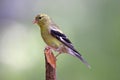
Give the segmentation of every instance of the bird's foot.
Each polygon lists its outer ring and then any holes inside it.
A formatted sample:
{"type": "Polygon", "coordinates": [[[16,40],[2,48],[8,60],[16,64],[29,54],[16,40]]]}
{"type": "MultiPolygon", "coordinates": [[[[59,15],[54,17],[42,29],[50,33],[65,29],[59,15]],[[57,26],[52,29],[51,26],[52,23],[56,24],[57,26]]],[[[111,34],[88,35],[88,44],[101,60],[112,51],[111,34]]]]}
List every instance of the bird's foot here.
{"type": "Polygon", "coordinates": [[[51,50],[51,49],[48,45],[47,47],[46,45],[45,50],[51,50]]]}
{"type": "Polygon", "coordinates": [[[52,53],[51,52],[51,48],[48,46],[46,46],[44,50],[44,52],[52,53]]]}

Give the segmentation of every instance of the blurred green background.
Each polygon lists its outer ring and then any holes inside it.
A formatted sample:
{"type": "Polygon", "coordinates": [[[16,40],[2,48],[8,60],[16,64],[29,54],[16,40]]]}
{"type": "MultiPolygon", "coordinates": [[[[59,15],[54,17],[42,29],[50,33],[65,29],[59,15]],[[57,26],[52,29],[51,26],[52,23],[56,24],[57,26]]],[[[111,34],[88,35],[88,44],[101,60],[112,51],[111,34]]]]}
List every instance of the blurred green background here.
{"type": "Polygon", "coordinates": [[[40,13],[45,13],[52,17],[53,21],[60,26],[60,27],[63,31],[70,39],[73,43],[77,50],[79,50],[91,66],[93,68],[89,69],[75,57],[65,54],[63,54],[58,57],[57,64],[57,80],[120,80],[120,24],[120,0],[1,0],[0,3],[0,80],[45,80],[45,64],[43,51],[45,46],[45,44],[42,39],[40,33],[39,27],[31,22],[33,21],[35,16],[40,13]]]}

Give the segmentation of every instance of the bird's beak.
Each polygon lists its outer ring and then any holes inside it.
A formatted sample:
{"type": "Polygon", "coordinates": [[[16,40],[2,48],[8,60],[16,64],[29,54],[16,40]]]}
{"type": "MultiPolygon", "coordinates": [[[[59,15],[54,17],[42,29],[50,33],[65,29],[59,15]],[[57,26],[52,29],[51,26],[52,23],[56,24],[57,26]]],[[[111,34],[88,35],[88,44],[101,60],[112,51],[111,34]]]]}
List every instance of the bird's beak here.
{"type": "Polygon", "coordinates": [[[36,20],[34,20],[33,23],[34,24],[38,23],[38,21],[36,20]]]}

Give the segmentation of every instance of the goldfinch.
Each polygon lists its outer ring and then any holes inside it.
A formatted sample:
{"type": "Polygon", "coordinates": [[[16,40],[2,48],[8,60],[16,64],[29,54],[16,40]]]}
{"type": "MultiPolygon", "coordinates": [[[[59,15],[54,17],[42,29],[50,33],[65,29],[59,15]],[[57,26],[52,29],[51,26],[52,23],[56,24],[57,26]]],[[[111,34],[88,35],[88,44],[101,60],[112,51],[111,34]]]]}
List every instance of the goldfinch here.
{"type": "Polygon", "coordinates": [[[58,52],[60,53],[58,54],[63,53],[67,53],[72,55],[78,58],[79,59],[90,68],[90,65],[86,62],[82,56],[74,47],[71,42],[67,37],[59,28],[51,19],[48,15],[44,14],[38,14],[35,18],[34,24],[35,23],[37,23],[41,30],[41,35],[43,39],[47,45],[49,47],[53,50],[57,51],[58,52]]]}

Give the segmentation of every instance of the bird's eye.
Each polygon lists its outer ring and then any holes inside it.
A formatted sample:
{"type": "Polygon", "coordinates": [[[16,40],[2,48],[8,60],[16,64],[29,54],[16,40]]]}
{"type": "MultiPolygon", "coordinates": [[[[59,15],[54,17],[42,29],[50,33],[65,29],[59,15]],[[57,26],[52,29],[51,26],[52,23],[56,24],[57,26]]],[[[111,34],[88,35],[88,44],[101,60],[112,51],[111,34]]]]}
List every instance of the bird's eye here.
{"type": "Polygon", "coordinates": [[[40,19],[43,17],[38,17],[40,19]]]}

